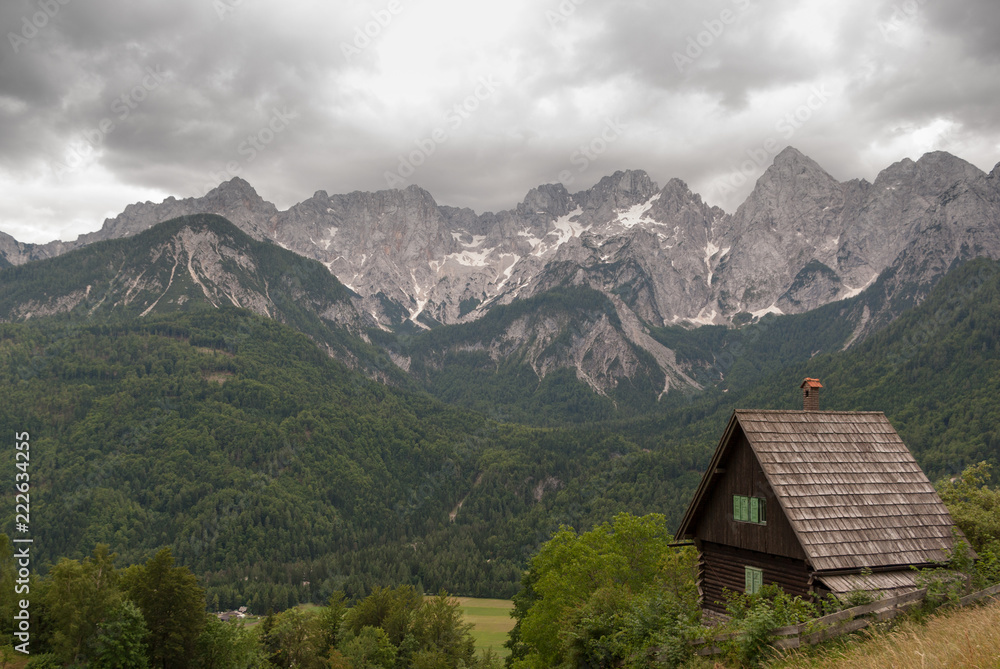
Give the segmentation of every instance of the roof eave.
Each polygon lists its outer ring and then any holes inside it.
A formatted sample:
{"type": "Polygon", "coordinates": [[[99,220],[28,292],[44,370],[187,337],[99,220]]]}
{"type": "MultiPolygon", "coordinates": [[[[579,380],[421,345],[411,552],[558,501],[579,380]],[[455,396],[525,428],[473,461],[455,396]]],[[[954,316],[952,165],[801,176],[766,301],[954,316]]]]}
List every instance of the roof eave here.
{"type": "Polygon", "coordinates": [[[738,424],[737,413],[734,410],[717,446],[710,462],[688,507],[677,531],[674,536],[675,540],[693,539],[694,537],[691,533],[691,525],[695,517],[698,508],[711,483],[722,457],[728,450],[728,445],[735,428],[738,424]]]}

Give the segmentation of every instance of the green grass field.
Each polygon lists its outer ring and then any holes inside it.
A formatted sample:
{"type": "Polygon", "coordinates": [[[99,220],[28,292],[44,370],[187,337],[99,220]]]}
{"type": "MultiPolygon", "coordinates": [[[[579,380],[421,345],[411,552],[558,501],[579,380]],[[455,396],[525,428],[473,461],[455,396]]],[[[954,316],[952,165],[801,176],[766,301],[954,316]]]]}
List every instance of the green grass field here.
{"type": "Polygon", "coordinates": [[[508,649],[504,648],[503,644],[507,639],[508,632],[513,628],[515,621],[508,615],[514,604],[509,600],[457,597],[458,601],[466,621],[474,625],[473,636],[475,637],[477,650],[491,648],[502,657],[506,657],[509,653],[508,649]]]}

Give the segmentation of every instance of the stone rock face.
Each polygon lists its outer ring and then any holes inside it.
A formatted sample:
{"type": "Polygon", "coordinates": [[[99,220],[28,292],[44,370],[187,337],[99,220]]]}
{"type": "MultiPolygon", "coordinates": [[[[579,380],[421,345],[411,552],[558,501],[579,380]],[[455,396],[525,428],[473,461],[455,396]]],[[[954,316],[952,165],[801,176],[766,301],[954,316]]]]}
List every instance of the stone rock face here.
{"type": "MultiPolygon", "coordinates": [[[[718,324],[776,313],[800,313],[857,294],[888,271],[886,305],[902,294],[917,301],[952,265],[977,256],[1000,258],[1000,164],[989,174],[950,154],[935,151],[915,161],[905,159],[887,168],[871,184],[861,179],[840,183],[809,158],[789,146],[778,155],[734,215],[708,205],[676,178],[660,188],[642,171],[615,172],[584,192],[570,193],[560,183],[535,187],[511,210],[484,213],[438,205],[427,191],[415,186],[400,190],[330,195],[323,191],[283,212],[261,198],[247,182],[235,177],[201,198],[131,205],[102,229],[73,241],[29,246],[0,234],[0,256],[13,265],[60,254],[97,240],[131,236],[164,220],[191,213],[220,213],[255,239],[266,239],[322,263],[358,296],[358,309],[388,328],[409,321],[421,328],[476,320],[496,304],[508,304],[565,285],[588,286],[612,299],[626,322],[639,323],[627,340],[662,361],[670,359],[640,334],[645,326],[718,324]]],[[[582,362],[565,360],[590,378],[613,379],[609,370],[583,372],[582,362]]],[[[892,314],[865,313],[865,327],[875,328],[892,314]]],[[[679,378],[662,362],[666,378],[679,378]]]]}
{"type": "Polygon", "coordinates": [[[863,181],[837,182],[809,159],[790,147],[779,155],[729,222],[726,238],[732,249],[719,271],[718,300],[723,316],[743,311],[759,314],[769,310],[796,314],[858,293],[891,267],[900,289],[931,285],[956,262],[982,256],[1000,258],[1000,191],[997,179],[944,152],[929,153],[916,162],[905,159],[880,172],[873,185],[863,181]]]}
{"type": "Polygon", "coordinates": [[[101,229],[74,241],[28,246],[0,234],[0,252],[11,265],[53,256],[97,240],[131,236],[159,222],[188,213],[221,214],[256,239],[267,239],[320,262],[361,296],[364,310],[389,327],[409,319],[424,326],[473,320],[492,305],[528,297],[566,281],[619,296],[645,323],[725,323],[738,313],[800,313],[859,292],[895,264],[905,286],[929,283],[955,262],[980,255],[998,258],[1000,164],[989,175],[942,151],[926,155],[916,162],[906,159],[886,168],[871,185],[862,179],[839,183],[808,157],[790,147],[780,153],[733,216],[707,205],[676,178],[660,190],[643,171],[619,172],[574,195],[558,183],[534,187],[513,210],[484,213],[438,205],[430,194],[415,185],[401,191],[329,195],[323,191],[283,212],[263,200],[247,182],[235,177],[201,198],[130,205],[101,229]]]}
{"type": "Polygon", "coordinates": [[[724,245],[731,250],[718,271],[719,279],[716,288],[720,314],[727,315],[742,311],[759,314],[776,308],[793,312],[806,311],[838,297],[839,290],[829,295],[829,284],[838,274],[837,254],[840,246],[844,220],[856,214],[860,197],[865,189],[863,183],[840,184],[814,162],[794,149],[788,148],[777,156],[773,164],[758,181],[753,191],[728,223],[724,245]],[[817,269],[821,265],[833,270],[833,274],[813,271],[806,276],[800,274],[810,263],[817,269]],[[804,283],[812,284],[817,281],[824,285],[803,293],[804,283]],[[787,291],[788,296],[778,304],[787,291]],[[822,296],[823,302],[813,299],[822,296]]]}
{"type": "MultiPolygon", "coordinates": [[[[95,262],[84,259],[79,265],[89,270],[80,274],[85,285],[65,285],[55,289],[37,277],[27,277],[18,294],[0,301],[0,321],[20,321],[75,311],[88,315],[97,312],[131,313],[138,316],[189,309],[197,302],[213,306],[233,305],[282,322],[295,322],[302,311],[361,337],[377,323],[371,317],[358,311],[354,296],[318,265],[279,249],[291,271],[277,272],[264,266],[274,255],[261,252],[269,245],[256,243],[230,223],[218,217],[197,215],[174,220],[161,234],[140,236],[131,246],[120,246],[109,253],[107,261],[95,262]],[[320,273],[320,281],[313,281],[312,272],[320,273]]],[[[61,273],[58,257],[51,271],[61,273]]]]}

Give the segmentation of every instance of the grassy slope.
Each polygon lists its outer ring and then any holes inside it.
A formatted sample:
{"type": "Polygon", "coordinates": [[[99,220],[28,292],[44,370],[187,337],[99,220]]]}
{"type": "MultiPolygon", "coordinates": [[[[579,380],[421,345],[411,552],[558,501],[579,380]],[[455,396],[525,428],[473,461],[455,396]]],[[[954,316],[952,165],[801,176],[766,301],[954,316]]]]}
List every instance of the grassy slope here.
{"type": "MultiPolygon", "coordinates": [[[[867,629],[808,648],[785,651],[764,665],[769,669],[831,669],[845,667],[856,669],[916,669],[961,668],[994,669],[1000,667],[1000,604],[996,601],[989,605],[941,612],[923,621],[907,618],[895,625],[876,630],[867,629]]],[[[726,669],[737,666],[728,664],[720,656],[695,658],[686,664],[685,669],[726,669]]]]}
{"type": "Polygon", "coordinates": [[[1000,601],[988,606],[951,611],[931,617],[925,625],[910,621],[906,621],[893,630],[853,635],[850,639],[811,651],[795,651],[770,666],[787,669],[838,667],[855,667],[861,669],[884,669],[889,667],[901,669],[931,669],[937,667],[1000,667],[1000,601]]]}

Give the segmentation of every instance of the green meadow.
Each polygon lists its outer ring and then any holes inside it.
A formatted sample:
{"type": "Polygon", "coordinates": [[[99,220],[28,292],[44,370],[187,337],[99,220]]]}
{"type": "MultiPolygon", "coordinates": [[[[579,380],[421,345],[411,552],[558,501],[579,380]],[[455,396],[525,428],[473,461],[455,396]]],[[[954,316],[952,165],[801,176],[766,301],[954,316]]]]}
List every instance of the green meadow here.
{"type": "Polygon", "coordinates": [[[473,636],[476,640],[477,650],[491,648],[502,657],[506,657],[510,652],[503,646],[509,632],[513,628],[515,621],[509,615],[514,605],[510,600],[496,599],[486,599],[466,597],[456,597],[466,621],[474,625],[473,636]]]}

